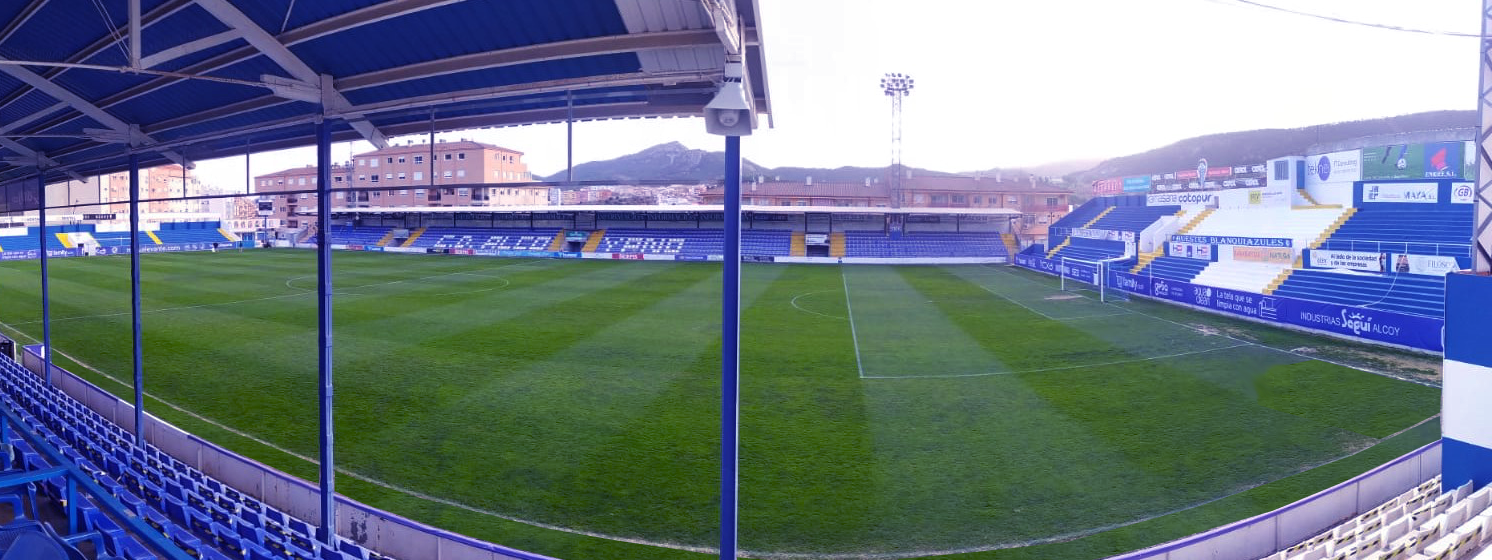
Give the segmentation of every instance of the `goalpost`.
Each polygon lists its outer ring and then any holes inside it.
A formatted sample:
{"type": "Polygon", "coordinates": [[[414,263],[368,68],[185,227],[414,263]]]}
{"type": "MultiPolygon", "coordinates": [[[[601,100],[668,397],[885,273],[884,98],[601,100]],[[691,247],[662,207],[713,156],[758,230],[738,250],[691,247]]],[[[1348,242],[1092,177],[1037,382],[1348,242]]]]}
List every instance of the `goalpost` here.
{"type": "Polygon", "coordinates": [[[1090,290],[1098,293],[1100,302],[1117,301],[1129,301],[1124,291],[1116,289],[1110,291],[1110,267],[1115,263],[1124,261],[1127,257],[1120,257],[1095,261],[1071,258],[1063,256],[1060,260],[1058,273],[1061,291],[1071,291],[1090,290]]]}

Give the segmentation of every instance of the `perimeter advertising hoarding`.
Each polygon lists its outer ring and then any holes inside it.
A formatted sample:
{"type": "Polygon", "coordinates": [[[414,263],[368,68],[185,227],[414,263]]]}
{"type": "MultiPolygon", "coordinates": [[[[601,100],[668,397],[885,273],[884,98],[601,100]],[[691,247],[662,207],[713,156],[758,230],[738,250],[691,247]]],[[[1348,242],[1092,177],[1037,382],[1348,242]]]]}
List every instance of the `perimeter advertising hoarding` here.
{"type": "Polygon", "coordinates": [[[1447,256],[1400,254],[1393,254],[1392,259],[1395,272],[1423,275],[1443,276],[1449,273],[1462,269],[1455,257],[1447,256]]]}
{"type": "Polygon", "coordinates": [[[1201,243],[1219,245],[1230,245],[1252,247],[1269,247],[1288,248],[1293,246],[1293,240],[1288,238],[1263,238],[1228,236],[1184,235],[1173,235],[1170,241],[1190,243],[1201,243]]]}
{"type": "Polygon", "coordinates": [[[1309,187],[1327,183],[1346,182],[1352,182],[1362,180],[1362,167],[1363,155],[1361,150],[1350,150],[1313,156],[1306,158],[1305,184],[1309,187]]]}
{"type": "Polygon", "coordinates": [[[1214,248],[1211,244],[1176,242],[1173,241],[1166,244],[1166,256],[1207,261],[1213,261],[1214,248]]]}
{"type": "MultiPolygon", "coordinates": [[[[1110,270],[1109,286],[1120,290],[1262,321],[1305,328],[1368,340],[1433,351],[1443,351],[1441,336],[1444,320],[1436,318],[1354,307],[1212,287],[1110,270]]],[[[1042,272],[1055,273],[1056,265],[1041,262],[1051,260],[1031,255],[1017,255],[1016,264],[1042,272]]]]}
{"type": "Polygon", "coordinates": [[[1311,268],[1345,269],[1369,272],[1384,272],[1388,257],[1386,253],[1353,251],[1324,250],[1315,249],[1307,251],[1308,255],[1306,261],[1311,268]]]}
{"type": "Polygon", "coordinates": [[[1293,249],[1276,247],[1253,247],[1233,246],[1231,250],[1231,260],[1238,261],[1273,264],[1290,265],[1294,263],[1295,255],[1293,249]]]}
{"type": "Polygon", "coordinates": [[[1367,148],[1362,149],[1362,180],[1403,179],[1468,179],[1474,172],[1475,159],[1473,143],[1461,141],[1420,144],[1405,144],[1367,148]]]}
{"type": "Polygon", "coordinates": [[[1215,206],[1219,199],[1216,193],[1186,193],[1160,193],[1147,195],[1146,206],[1215,206]]]}
{"type": "Polygon", "coordinates": [[[1104,180],[1095,181],[1092,186],[1094,195],[1115,195],[1123,193],[1123,182],[1119,179],[1102,179],[1104,180]]]}
{"type": "Polygon", "coordinates": [[[1124,193],[1131,193],[1148,192],[1151,186],[1151,179],[1147,176],[1141,177],[1130,177],[1122,179],[1122,188],[1124,193]]]}
{"type": "Polygon", "coordinates": [[[1406,203],[1437,204],[1439,200],[1439,183],[1365,183],[1363,186],[1362,203],[1406,203]]]}
{"type": "Polygon", "coordinates": [[[1470,204],[1474,202],[1474,184],[1467,182],[1459,182],[1451,184],[1451,192],[1450,203],[1455,204],[1470,204]]]}

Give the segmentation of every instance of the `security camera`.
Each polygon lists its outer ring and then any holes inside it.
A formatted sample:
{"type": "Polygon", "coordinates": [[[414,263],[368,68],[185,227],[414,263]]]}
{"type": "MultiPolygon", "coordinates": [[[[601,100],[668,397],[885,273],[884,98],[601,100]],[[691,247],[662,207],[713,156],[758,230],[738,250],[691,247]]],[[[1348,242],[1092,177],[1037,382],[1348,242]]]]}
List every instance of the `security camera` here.
{"type": "Polygon", "coordinates": [[[704,115],[708,133],[725,136],[749,136],[752,132],[751,106],[746,98],[741,76],[742,72],[740,62],[727,62],[725,70],[725,79],[715,97],[705,106],[704,115]]]}

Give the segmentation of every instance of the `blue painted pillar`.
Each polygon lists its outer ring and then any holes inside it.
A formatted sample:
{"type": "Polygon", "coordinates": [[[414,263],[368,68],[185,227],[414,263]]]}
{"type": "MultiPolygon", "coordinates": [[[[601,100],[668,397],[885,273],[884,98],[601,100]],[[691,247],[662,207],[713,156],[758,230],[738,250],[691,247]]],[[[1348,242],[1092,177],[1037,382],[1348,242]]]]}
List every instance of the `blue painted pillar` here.
{"type": "Polygon", "coordinates": [[[330,125],[324,117],[316,123],[317,153],[317,232],[318,323],[319,421],[321,524],[327,545],[336,548],[335,464],[334,460],[332,351],[333,347],[331,243],[330,224],[332,197],[330,191],[331,178],[330,125]]]}
{"type": "Polygon", "coordinates": [[[49,386],[52,382],[52,366],[53,348],[51,342],[51,324],[49,282],[49,262],[47,244],[45,184],[44,174],[38,169],[37,181],[38,189],[38,231],[41,283],[43,339],[43,355],[44,379],[49,386]]]}
{"type": "Polygon", "coordinates": [[[720,559],[737,559],[738,543],[738,503],[739,395],[739,355],[741,239],[741,180],[740,136],[726,136],[725,177],[722,314],[722,411],[721,466],[720,559]]]}
{"type": "Polygon", "coordinates": [[[1446,312],[1442,399],[1442,485],[1445,490],[1453,489],[1471,480],[1479,488],[1492,481],[1492,405],[1492,336],[1492,321],[1488,320],[1487,309],[1492,308],[1492,277],[1469,274],[1453,273],[1446,275],[1446,312]]]}
{"type": "Polygon", "coordinates": [[[138,155],[132,152],[129,156],[130,222],[130,234],[133,352],[134,416],[135,435],[137,444],[145,445],[145,432],[143,420],[143,355],[142,332],[140,254],[139,227],[139,166],[138,155]]]}

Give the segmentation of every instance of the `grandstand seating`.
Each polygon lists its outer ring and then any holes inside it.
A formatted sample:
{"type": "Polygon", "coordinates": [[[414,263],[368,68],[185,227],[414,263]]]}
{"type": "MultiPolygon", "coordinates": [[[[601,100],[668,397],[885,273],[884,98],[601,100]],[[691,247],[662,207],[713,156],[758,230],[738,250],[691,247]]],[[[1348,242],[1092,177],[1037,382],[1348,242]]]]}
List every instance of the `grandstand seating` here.
{"type": "Polygon", "coordinates": [[[1122,241],[1092,239],[1077,237],[1069,237],[1068,245],[1059,247],[1052,255],[1053,259],[1069,258],[1088,261],[1094,261],[1110,259],[1123,256],[1126,247],[1122,241]]]}
{"type": "Polygon", "coordinates": [[[161,242],[166,244],[189,243],[227,243],[231,241],[222,235],[217,229],[199,228],[189,229],[161,229],[154,232],[161,242]]]}
{"type": "MultiPolygon", "coordinates": [[[[0,250],[9,251],[15,251],[36,250],[40,248],[40,243],[37,238],[35,230],[23,236],[10,236],[0,237],[0,250]]],[[[66,248],[61,241],[57,238],[55,234],[50,234],[46,236],[48,249],[64,249],[66,248]]]]}
{"type": "Polygon", "coordinates": [[[742,235],[742,255],[791,256],[792,232],[780,230],[743,230],[742,235]]]}
{"type": "Polygon", "coordinates": [[[1114,209],[1086,227],[1093,229],[1140,232],[1164,216],[1173,215],[1180,211],[1180,206],[1116,206],[1114,209]]]}
{"type": "Polygon", "coordinates": [[[1324,249],[1381,252],[1405,252],[1413,254],[1470,256],[1470,241],[1474,216],[1471,205],[1429,206],[1425,209],[1380,209],[1366,203],[1319,247],[1324,249]]]}
{"type": "Polygon", "coordinates": [[[1339,208],[1298,208],[1285,212],[1275,209],[1254,210],[1250,209],[1221,209],[1212,213],[1186,233],[1190,235],[1286,238],[1292,239],[1296,249],[1308,247],[1322,236],[1347,210],[1339,208]]]}
{"type": "Polygon", "coordinates": [[[673,255],[718,255],[723,253],[724,233],[722,229],[644,229],[608,228],[596,251],[606,253],[662,254],[673,255]]]}
{"type": "Polygon", "coordinates": [[[1444,317],[1444,279],[1440,277],[1420,275],[1388,273],[1384,274],[1358,273],[1347,271],[1300,269],[1293,272],[1272,294],[1309,300],[1439,317],[1444,317]]]}
{"type": "Polygon", "coordinates": [[[1469,559],[1484,560],[1492,557],[1488,550],[1492,540],[1492,486],[1473,492],[1470,482],[1450,493],[1440,493],[1440,478],[1436,477],[1330,529],[1267,557],[1262,560],[1401,560],[1422,559],[1446,560],[1469,559]]]}
{"type": "MultiPolygon", "coordinates": [[[[152,445],[137,446],[132,435],[58,389],[44,384],[38,377],[8,358],[0,358],[0,400],[34,430],[142,519],[189,554],[203,560],[245,559],[250,560],[382,560],[386,558],[344,540],[335,550],[320,544],[321,529],[273,508],[189,466],[152,445]]],[[[119,558],[134,559],[155,558],[135,539],[100,511],[92,501],[85,499],[80,516],[85,530],[98,532],[105,551],[99,559],[119,558]]],[[[45,459],[14,433],[10,439],[27,471],[49,467],[45,459]]],[[[67,488],[51,481],[38,485],[38,491],[57,499],[67,488]]]]}
{"type": "Polygon", "coordinates": [[[410,247],[486,250],[515,250],[546,251],[560,230],[555,228],[520,229],[511,228],[452,228],[430,227],[410,247]]]}
{"type": "Polygon", "coordinates": [[[331,231],[331,239],[334,244],[359,245],[375,245],[388,233],[391,228],[381,227],[339,226],[332,226],[331,231]]]}
{"type": "MultiPolygon", "coordinates": [[[[130,244],[130,236],[128,231],[122,232],[93,232],[92,236],[99,245],[104,247],[125,246],[130,244]]],[[[149,237],[148,233],[142,231],[139,235],[140,244],[143,246],[155,244],[154,240],[149,237]]],[[[8,244],[5,248],[9,249],[8,244]]]]}
{"type": "Polygon", "coordinates": [[[879,232],[845,232],[845,257],[886,257],[890,258],[931,257],[1008,257],[1008,251],[999,234],[991,232],[986,233],[924,232],[903,234],[898,240],[879,232]]]}
{"type": "Polygon", "coordinates": [[[1192,282],[1195,277],[1211,264],[1209,261],[1179,257],[1162,256],[1156,258],[1143,270],[1143,274],[1156,278],[1161,278],[1175,281],[1192,282]]]}

